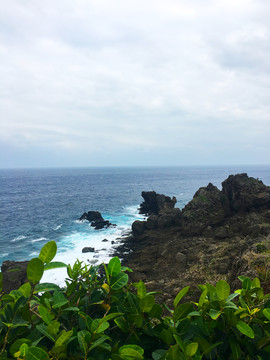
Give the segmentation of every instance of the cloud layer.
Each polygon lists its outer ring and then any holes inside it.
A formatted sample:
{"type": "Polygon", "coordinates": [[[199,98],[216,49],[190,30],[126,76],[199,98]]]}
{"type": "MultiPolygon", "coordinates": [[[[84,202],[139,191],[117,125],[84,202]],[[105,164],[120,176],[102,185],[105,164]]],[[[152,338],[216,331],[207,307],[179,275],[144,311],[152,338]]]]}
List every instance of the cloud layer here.
{"type": "Polygon", "coordinates": [[[9,0],[2,7],[0,15],[0,109],[1,113],[0,132],[0,167],[48,166],[145,165],[246,164],[269,164],[270,144],[270,62],[270,3],[262,0],[204,0],[170,0],[166,1],[102,0],[64,0],[42,2],[9,0]]]}

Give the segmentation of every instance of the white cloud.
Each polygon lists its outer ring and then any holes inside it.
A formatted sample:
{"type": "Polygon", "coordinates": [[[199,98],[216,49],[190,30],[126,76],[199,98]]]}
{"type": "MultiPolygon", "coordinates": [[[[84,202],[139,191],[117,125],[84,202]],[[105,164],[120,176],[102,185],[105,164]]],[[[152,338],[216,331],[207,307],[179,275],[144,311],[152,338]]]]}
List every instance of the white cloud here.
{"type": "MultiPolygon", "coordinates": [[[[238,1],[191,0],[149,1],[132,0],[68,1],[26,2],[10,0],[3,5],[0,15],[0,109],[2,119],[0,125],[0,141],[13,147],[12,157],[15,162],[17,146],[36,150],[46,148],[62,153],[62,157],[82,153],[105,153],[119,155],[119,151],[132,152],[151,151],[151,157],[156,160],[162,151],[170,152],[173,163],[181,165],[177,151],[193,152],[190,161],[196,162],[201,153],[211,153],[211,163],[215,162],[215,153],[225,150],[232,161],[249,162],[257,158],[263,162],[269,162],[266,156],[262,159],[262,153],[270,150],[270,144],[267,136],[270,130],[269,78],[270,34],[268,17],[270,10],[268,3],[254,0],[238,1]],[[248,143],[250,147],[246,153],[241,151],[248,143]],[[239,156],[235,158],[233,152],[239,148],[239,156]]],[[[138,161],[144,164],[144,155],[138,161]]]]}

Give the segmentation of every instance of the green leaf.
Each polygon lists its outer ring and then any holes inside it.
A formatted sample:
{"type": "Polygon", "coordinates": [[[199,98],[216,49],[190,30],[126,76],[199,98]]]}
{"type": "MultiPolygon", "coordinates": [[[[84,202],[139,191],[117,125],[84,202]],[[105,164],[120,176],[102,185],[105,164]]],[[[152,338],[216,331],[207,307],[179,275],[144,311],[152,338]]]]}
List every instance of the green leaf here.
{"type": "Polygon", "coordinates": [[[29,347],[28,351],[26,355],[25,360],[49,360],[49,356],[48,355],[43,349],[36,347],[29,347]]]}
{"type": "Polygon", "coordinates": [[[17,340],[10,346],[9,350],[13,357],[15,353],[19,350],[20,350],[21,345],[23,344],[27,344],[29,346],[31,343],[32,342],[28,339],[22,338],[17,340]]]}
{"type": "Polygon", "coordinates": [[[160,332],[159,336],[162,340],[162,341],[168,345],[171,345],[173,341],[173,337],[171,332],[169,330],[165,329],[164,329],[160,332]]]}
{"type": "Polygon", "coordinates": [[[55,337],[59,331],[60,325],[60,323],[58,321],[54,320],[49,326],[48,324],[47,330],[49,334],[55,337]]]}
{"type": "Polygon", "coordinates": [[[147,292],[146,287],[143,281],[141,280],[137,283],[133,283],[133,287],[134,285],[137,289],[137,296],[141,299],[147,295],[147,292]]]}
{"type": "Polygon", "coordinates": [[[250,289],[252,285],[252,283],[250,278],[246,277],[243,281],[242,286],[242,288],[246,290],[250,290],[250,289]]]}
{"type": "Polygon", "coordinates": [[[180,319],[182,319],[186,317],[189,313],[193,311],[193,307],[192,305],[188,303],[184,303],[184,304],[177,305],[179,306],[174,310],[173,316],[173,320],[176,321],[180,319]]]}
{"type": "Polygon", "coordinates": [[[181,299],[186,295],[189,290],[190,286],[187,286],[185,287],[181,290],[180,291],[176,297],[175,298],[174,303],[174,307],[176,307],[181,299]]]}
{"type": "Polygon", "coordinates": [[[198,308],[202,308],[202,307],[205,302],[205,301],[207,294],[207,289],[205,289],[202,293],[199,299],[198,306],[198,308]]]}
{"type": "Polygon", "coordinates": [[[125,333],[127,333],[129,329],[128,326],[127,322],[124,317],[119,317],[115,319],[114,320],[114,321],[119,328],[125,333]]]}
{"type": "Polygon", "coordinates": [[[102,319],[95,319],[92,321],[91,328],[91,332],[96,333],[98,334],[103,332],[109,327],[109,323],[105,321],[106,322],[101,322],[102,319]]]}
{"type": "Polygon", "coordinates": [[[214,309],[210,309],[209,313],[212,319],[215,320],[222,314],[222,312],[214,309]]]}
{"type": "Polygon", "coordinates": [[[28,281],[27,283],[25,283],[17,290],[22,291],[20,292],[24,295],[23,296],[27,298],[27,296],[28,298],[31,292],[31,285],[28,281]]]}
{"type": "Polygon", "coordinates": [[[121,263],[118,257],[115,257],[111,259],[108,265],[108,269],[109,275],[114,277],[118,275],[120,273],[121,269],[121,263]]]}
{"type": "Polygon", "coordinates": [[[28,263],[27,270],[27,275],[28,279],[32,284],[36,284],[41,280],[44,270],[44,265],[42,261],[38,258],[34,258],[28,263]]]}
{"type": "Polygon", "coordinates": [[[43,306],[39,306],[38,309],[39,313],[42,318],[42,319],[48,326],[52,321],[53,319],[48,309],[43,306]]]}
{"type": "Polygon", "coordinates": [[[128,275],[125,273],[119,273],[116,277],[112,277],[111,280],[111,286],[112,290],[118,290],[124,287],[128,282],[128,275]]]}
{"type": "Polygon", "coordinates": [[[25,356],[28,351],[28,347],[29,348],[27,344],[25,343],[23,343],[20,347],[20,354],[21,356],[25,356]]]}
{"type": "Polygon", "coordinates": [[[250,326],[245,323],[246,322],[240,321],[239,321],[236,326],[239,331],[243,334],[250,338],[254,338],[254,333],[250,326]]]}
{"type": "Polygon", "coordinates": [[[73,330],[71,330],[67,332],[65,331],[63,331],[58,338],[55,343],[55,347],[57,347],[63,345],[73,334],[73,330]]]}
{"type": "Polygon", "coordinates": [[[161,349],[157,349],[159,350],[154,350],[156,351],[152,352],[152,356],[153,360],[160,360],[165,358],[165,353],[166,355],[167,350],[161,349]]]}
{"type": "Polygon", "coordinates": [[[65,311],[72,311],[77,312],[81,310],[77,307],[69,307],[62,310],[65,311]]]}
{"type": "Polygon", "coordinates": [[[90,333],[86,330],[83,330],[78,332],[77,336],[80,348],[83,353],[86,354],[88,350],[88,340],[90,343],[91,337],[90,333]]]}
{"type": "Polygon", "coordinates": [[[152,318],[157,318],[161,317],[163,311],[161,306],[160,305],[155,303],[152,308],[150,312],[147,314],[152,318]]]}
{"type": "Polygon", "coordinates": [[[253,287],[256,288],[254,287],[260,288],[261,284],[260,285],[260,280],[258,278],[254,278],[252,282],[252,287],[253,287]]]}
{"type": "Polygon", "coordinates": [[[62,293],[63,292],[57,291],[55,291],[53,297],[53,304],[52,308],[58,308],[63,306],[67,304],[68,302],[68,301],[62,293]]]}
{"type": "Polygon", "coordinates": [[[197,311],[193,311],[189,313],[188,316],[201,316],[201,312],[197,311]]]}
{"type": "Polygon", "coordinates": [[[45,324],[40,324],[36,326],[37,330],[43,335],[47,337],[49,339],[54,343],[55,339],[48,330],[48,329],[45,324]]]}
{"type": "Polygon", "coordinates": [[[128,345],[124,345],[120,347],[119,352],[121,353],[123,349],[133,349],[140,353],[142,356],[144,353],[144,349],[137,345],[134,345],[130,344],[128,345]]]}
{"type": "Polygon", "coordinates": [[[102,344],[103,342],[107,340],[111,340],[110,337],[109,337],[105,335],[104,335],[99,338],[90,346],[89,351],[90,351],[102,344]]]}
{"type": "Polygon", "coordinates": [[[221,280],[217,282],[216,287],[216,292],[219,299],[220,300],[225,300],[229,297],[230,293],[230,286],[226,281],[222,280],[221,280]]]}
{"type": "Polygon", "coordinates": [[[198,343],[196,342],[192,343],[191,343],[186,346],[186,355],[191,357],[191,356],[195,355],[195,354],[197,351],[198,347],[198,343]]]}
{"type": "Polygon", "coordinates": [[[265,308],[263,311],[264,316],[270,321],[270,308],[265,308]]]}
{"type": "Polygon", "coordinates": [[[61,290],[59,286],[55,284],[51,283],[40,283],[35,286],[35,291],[34,293],[42,292],[53,291],[57,290],[59,291],[61,290]]]}
{"type": "Polygon", "coordinates": [[[67,265],[65,263],[61,262],[51,262],[47,264],[46,264],[44,268],[44,270],[47,270],[59,268],[67,268],[67,265]]]}
{"type": "Polygon", "coordinates": [[[140,307],[141,311],[146,313],[150,312],[152,308],[155,303],[155,299],[154,296],[150,295],[146,295],[143,299],[140,300],[140,307]]]}
{"type": "Polygon", "coordinates": [[[122,358],[128,360],[143,360],[143,355],[141,353],[134,349],[130,347],[125,347],[127,348],[121,348],[119,349],[119,353],[121,357],[122,358]]]}
{"type": "Polygon", "coordinates": [[[55,241],[49,241],[49,242],[45,244],[41,250],[39,255],[39,259],[45,264],[47,264],[55,257],[57,250],[57,246],[55,241]]]}
{"type": "Polygon", "coordinates": [[[139,314],[129,314],[127,318],[130,323],[134,323],[138,328],[142,327],[143,323],[143,319],[141,315],[139,314]]]}

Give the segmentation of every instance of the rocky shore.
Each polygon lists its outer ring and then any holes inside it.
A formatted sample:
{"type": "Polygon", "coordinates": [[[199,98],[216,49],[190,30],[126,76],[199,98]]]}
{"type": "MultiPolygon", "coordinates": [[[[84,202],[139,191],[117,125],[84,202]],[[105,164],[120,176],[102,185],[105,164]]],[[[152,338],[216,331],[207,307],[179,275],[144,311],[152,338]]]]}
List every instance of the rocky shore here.
{"type": "MultiPolygon", "coordinates": [[[[177,200],[153,191],[141,193],[144,200],[140,206],[140,213],[146,215],[145,220],[141,221],[137,220],[132,225],[132,234],[122,240],[122,244],[115,249],[115,254],[121,258],[123,265],[130,267],[133,271],[130,275],[131,281],[135,282],[142,280],[146,283],[148,291],[157,291],[163,293],[159,297],[160,302],[166,301],[169,305],[181,288],[191,285],[190,298],[197,299],[197,285],[208,282],[214,284],[221,279],[226,279],[234,290],[239,287],[238,275],[242,275],[259,278],[266,292],[270,294],[270,187],[263,184],[260,180],[250,177],[246,174],[238,174],[229,176],[222,184],[222,190],[210,183],[196,192],[192,200],[181,210],[175,207],[177,200]]],[[[28,262],[7,262],[3,263],[2,268],[4,287],[4,293],[19,287],[26,279],[26,267],[28,262]]],[[[87,220],[96,229],[100,229],[115,225],[104,219],[98,211],[90,211],[81,216],[80,220],[87,220]]],[[[95,252],[94,247],[85,247],[82,252],[95,252]]]]}
{"type": "Polygon", "coordinates": [[[270,292],[270,187],[266,186],[260,181],[245,174],[230,175],[222,184],[221,190],[210,183],[196,192],[192,200],[181,210],[174,207],[176,200],[153,192],[142,192],[144,200],[139,211],[149,216],[146,221],[135,221],[132,226],[132,235],[117,249],[116,254],[123,258],[124,265],[129,266],[134,272],[130,274],[132,281],[144,280],[149,291],[160,291],[164,293],[159,300],[165,300],[169,303],[183,286],[191,285],[193,290],[192,297],[196,298],[197,285],[208,282],[213,284],[222,279],[228,280],[234,290],[239,286],[238,276],[243,275],[260,278],[266,292],[270,292]],[[128,251],[130,255],[122,255],[128,251]]]}

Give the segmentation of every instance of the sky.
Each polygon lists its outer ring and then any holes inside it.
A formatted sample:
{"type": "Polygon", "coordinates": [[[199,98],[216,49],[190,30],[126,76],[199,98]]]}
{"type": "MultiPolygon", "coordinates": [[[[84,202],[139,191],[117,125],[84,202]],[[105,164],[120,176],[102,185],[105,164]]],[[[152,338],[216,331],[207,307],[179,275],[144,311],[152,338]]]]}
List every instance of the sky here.
{"type": "Polygon", "coordinates": [[[270,0],[264,0],[49,0],[45,1],[31,0],[2,0],[0,4],[0,168],[79,166],[130,166],[237,165],[270,164],[270,0]]]}

